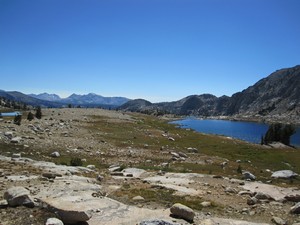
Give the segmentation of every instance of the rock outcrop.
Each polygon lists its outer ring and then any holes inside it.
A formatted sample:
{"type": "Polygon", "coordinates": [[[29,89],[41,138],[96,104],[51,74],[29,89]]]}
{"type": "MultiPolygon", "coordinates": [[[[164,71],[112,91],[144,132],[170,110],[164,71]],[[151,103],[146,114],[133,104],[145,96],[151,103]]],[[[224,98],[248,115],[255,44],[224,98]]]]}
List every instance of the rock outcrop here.
{"type": "Polygon", "coordinates": [[[298,176],[298,174],[290,170],[280,170],[282,171],[277,171],[273,173],[271,177],[274,178],[280,178],[287,179],[294,178],[298,176]]]}
{"type": "Polygon", "coordinates": [[[193,221],[195,216],[195,212],[190,208],[186,206],[179,203],[175,203],[170,209],[171,212],[173,216],[177,218],[177,217],[180,218],[184,219],[190,222],[192,222],[193,221]]]}
{"type": "Polygon", "coordinates": [[[8,203],[8,205],[12,207],[21,206],[34,207],[34,202],[31,196],[29,191],[23,187],[13,187],[4,192],[4,198],[8,203]]]}
{"type": "Polygon", "coordinates": [[[45,225],[64,225],[64,223],[60,220],[56,218],[51,218],[47,219],[47,220],[45,225]]]}
{"type": "Polygon", "coordinates": [[[300,214],[300,202],[298,203],[294,206],[291,208],[291,213],[296,214],[300,214]]]}

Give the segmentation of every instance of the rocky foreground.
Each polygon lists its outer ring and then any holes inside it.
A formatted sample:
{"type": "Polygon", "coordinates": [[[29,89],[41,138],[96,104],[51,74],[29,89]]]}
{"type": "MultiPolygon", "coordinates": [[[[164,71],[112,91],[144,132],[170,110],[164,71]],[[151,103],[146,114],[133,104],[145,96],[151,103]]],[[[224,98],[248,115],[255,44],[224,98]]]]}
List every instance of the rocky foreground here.
{"type": "MultiPolygon", "coordinates": [[[[0,135],[2,144],[0,162],[0,225],[13,224],[88,224],[92,225],[111,224],[138,225],[210,224],[240,225],[247,224],[300,224],[300,187],[281,187],[274,185],[255,181],[255,176],[248,172],[244,172],[244,180],[227,177],[194,173],[175,173],[160,171],[146,170],[129,167],[123,168],[118,159],[123,153],[111,143],[97,142],[83,124],[92,121],[92,115],[107,116],[110,120],[119,121],[129,121],[134,120],[131,116],[116,112],[90,110],[66,111],[54,111],[50,110],[45,113],[45,119],[31,122],[25,120],[20,127],[5,121],[0,122],[0,135]],[[104,162],[108,163],[106,168],[98,168],[94,165],[76,166],[59,165],[49,161],[71,155],[75,155],[79,152],[85,152],[81,156],[99,157],[104,162]],[[152,193],[162,198],[178,200],[178,204],[161,204],[147,201],[152,193]],[[185,206],[185,202],[196,202],[193,208],[185,206]],[[109,149],[110,155],[103,151],[109,149]]],[[[285,177],[291,179],[298,175],[294,172],[288,170],[270,173],[270,178],[285,177]]],[[[168,156],[177,159],[189,157],[183,152],[171,152],[168,156]]],[[[137,149],[130,149],[130,156],[134,155],[137,149]]],[[[142,156],[139,160],[146,160],[142,156]]],[[[145,151],[141,149],[141,155],[145,151]]]]}

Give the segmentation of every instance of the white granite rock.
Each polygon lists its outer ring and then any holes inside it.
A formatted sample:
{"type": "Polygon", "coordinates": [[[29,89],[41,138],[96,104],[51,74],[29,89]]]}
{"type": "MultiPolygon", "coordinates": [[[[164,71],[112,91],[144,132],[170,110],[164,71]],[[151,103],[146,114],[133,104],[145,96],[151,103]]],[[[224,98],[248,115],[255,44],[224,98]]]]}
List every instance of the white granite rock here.
{"type": "Polygon", "coordinates": [[[190,208],[186,206],[179,203],[175,203],[170,209],[171,212],[173,216],[184,219],[188,221],[193,221],[195,216],[195,212],[190,208]]]}
{"type": "Polygon", "coordinates": [[[47,219],[47,220],[45,225],[64,225],[64,223],[60,220],[56,218],[51,218],[47,219]]]}
{"type": "Polygon", "coordinates": [[[4,192],[4,199],[7,200],[8,204],[12,207],[21,206],[23,205],[29,207],[34,207],[34,202],[31,196],[29,191],[23,187],[13,187],[4,192]]]}

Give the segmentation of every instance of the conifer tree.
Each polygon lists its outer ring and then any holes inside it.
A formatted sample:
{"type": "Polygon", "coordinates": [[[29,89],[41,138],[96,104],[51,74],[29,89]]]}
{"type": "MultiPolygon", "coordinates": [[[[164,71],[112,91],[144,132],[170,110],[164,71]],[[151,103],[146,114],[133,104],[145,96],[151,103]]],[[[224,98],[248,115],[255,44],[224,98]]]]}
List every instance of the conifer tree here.
{"type": "Polygon", "coordinates": [[[41,108],[39,105],[36,109],[36,113],[35,116],[37,119],[41,119],[42,117],[42,113],[41,108]]]}
{"type": "Polygon", "coordinates": [[[34,114],[31,112],[29,112],[27,116],[27,120],[31,121],[32,120],[34,119],[34,114]]]}
{"type": "Polygon", "coordinates": [[[295,127],[293,125],[287,124],[284,125],[279,123],[275,123],[270,125],[268,130],[265,135],[264,139],[264,143],[267,144],[271,143],[272,142],[280,142],[286,145],[290,145],[290,138],[296,131],[295,127]]]}

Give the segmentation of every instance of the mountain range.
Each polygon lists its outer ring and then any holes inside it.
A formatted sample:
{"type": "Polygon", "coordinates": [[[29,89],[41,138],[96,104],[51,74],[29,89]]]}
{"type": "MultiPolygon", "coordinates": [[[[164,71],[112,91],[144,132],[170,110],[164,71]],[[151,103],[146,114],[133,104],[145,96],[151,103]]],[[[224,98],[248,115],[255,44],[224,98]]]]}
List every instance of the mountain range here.
{"type": "Polygon", "coordinates": [[[60,98],[58,95],[54,94],[43,93],[38,95],[34,94],[30,94],[29,96],[42,100],[43,100],[62,103],[67,104],[77,105],[86,106],[96,106],[101,105],[114,106],[116,107],[121,105],[129,101],[129,99],[124,97],[103,97],[103,96],[92,93],[91,93],[84,95],[73,94],[66,98],[60,98]]]}
{"type": "Polygon", "coordinates": [[[152,114],[159,113],[163,114],[168,113],[180,115],[209,116],[231,116],[235,115],[248,116],[291,116],[296,117],[299,122],[300,114],[300,66],[295,66],[295,67],[278,70],[271,74],[267,77],[260,80],[252,86],[240,92],[235,93],[231,97],[227,96],[216,97],[216,96],[210,94],[194,95],[189,96],[177,101],[172,102],[156,103],[153,104],[146,100],[140,99],[129,101],[120,107],[119,109],[127,111],[135,111],[152,114]]]}
{"type": "Polygon", "coordinates": [[[81,95],[73,94],[66,98],[60,98],[57,94],[52,94],[44,93],[36,95],[37,94],[31,94],[27,95],[20,92],[14,91],[8,91],[0,90],[0,96],[12,101],[22,102],[28,105],[34,106],[49,107],[65,107],[70,104],[74,106],[95,107],[111,108],[115,108],[129,101],[129,99],[122,97],[105,97],[91,93],[85,95],[81,95]]]}
{"type": "Polygon", "coordinates": [[[278,70],[244,90],[236,93],[231,96],[225,96],[217,97],[211,94],[191,95],[177,101],[170,102],[152,103],[143,99],[130,100],[123,97],[105,97],[92,93],[84,95],[73,94],[66,98],[61,98],[55,94],[44,93],[36,95],[34,94],[28,95],[15,91],[6,91],[0,90],[0,96],[13,101],[22,102],[28,105],[47,107],[65,107],[69,105],[76,106],[92,107],[115,108],[126,111],[140,112],[150,114],[166,114],[189,115],[206,117],[209,116],[227,116],[268,117],[268,116],[292,119],[300,124],[300,65],[294,67],[278,70]]]}

